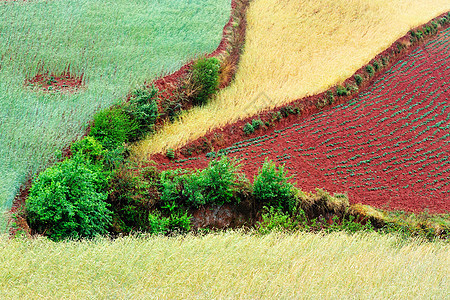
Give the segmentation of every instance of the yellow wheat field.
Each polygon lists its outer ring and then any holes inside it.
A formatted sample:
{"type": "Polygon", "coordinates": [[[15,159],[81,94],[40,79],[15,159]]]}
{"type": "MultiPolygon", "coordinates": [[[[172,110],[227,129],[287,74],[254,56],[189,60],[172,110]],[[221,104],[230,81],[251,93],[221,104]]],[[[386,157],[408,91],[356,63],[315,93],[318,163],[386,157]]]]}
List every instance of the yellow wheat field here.
{"type": "Polygon", "coordinates": [[[448,243],[439,242],[429,243],[415,241],[405,242],[394,236],[371,234],[348,235],[341,233],[326,235],[301,233],[293,235],[278,234],[274,233],[261,237],[233,232],[198,237],[190,236],[176,238],[158,237],[140,238],[130,237],[113,240],[102,239],[91,242],[69,242],[55,243],[45,239],[31,240],[8,240],[6,236],[0,237],[2,252],[0,259],[0,291],[2,299],[208,299],[380,299],[446,299],[450,293],[450,248],[448,243]]]}
{"type": "Polygon", "coordinates": [[[323,91],[329,87],[344,80],[403,35],[411,28],[427,22],[440,14],[450,10],[450,2],[445,0],[304,0],[253,0],[248,10],[248,27],[246,44],[235,80],[229,88],[221,91],[209,105],[187,112],[178,122],[166,126],[157,134],[135,146],[134,155],[141,159],[150,154],[161,152],[168,148],[176,148],[183,145],[188,141],[200,137],[209,130],[252,114],[268,106],[273,106],[323,91]]]}

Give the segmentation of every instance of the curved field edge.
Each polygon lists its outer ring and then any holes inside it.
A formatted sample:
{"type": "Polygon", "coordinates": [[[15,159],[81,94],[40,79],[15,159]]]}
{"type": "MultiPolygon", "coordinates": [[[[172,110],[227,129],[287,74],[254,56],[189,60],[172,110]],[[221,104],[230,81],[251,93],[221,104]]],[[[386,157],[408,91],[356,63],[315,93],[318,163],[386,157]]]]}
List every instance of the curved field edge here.
{"type": "MultiPolygon", "coordinates": [[[[64,148],[77,137],[82,135],[96,110],[110,106],[126,95],[133,86],[161,75],[162,72],[175,70],[194,57],[210,51],[217,47],[222,36],[222,27],[229,18],[230,1],[226,0],[221,14],[217,9],[207,15],[213,20],[206,30],[197,28],[206,20],[197,20],[206,7],[203,3],[203,10],[197,10],[182,22],[178,21],[171,29],[176,30],[186,40],[185,29],[176,27],[188,22],[195,22],[195,37],[216,28],[216,44],[213,38],[201,38],[198,44],[187,40],[183,43],[178,43],[171,51],[165,51],[161,61],[157,60],[158,52],[154,51],[138,58],[139,68],[125,68],[127,73],[136,70],[138,76],[131,75],[118,76],[121,70],[118,62],[142,50],[149,38],[142,35],[163,28],[153,23],[145,25],[153,26],[151,31],[139,30],[139,16],[149,15],[148,9],[137,9],[136,14],[123,14],[119,19],[108,17],[108,24],[116,28],[115,32],[121,37],[113,47],[104,52],[99,50],[94,36],[88,34],[89,28],[100,29],[99,36],[105,34],[103,26],[92,21],[102,15],[92,7],[102,10],[105,4],[94,5],[83,15],[86,4],[93,1],[76,2],[70,1],[61,8],[62,1],[23,3],[2,3],[0,7],[4,13],[4,17],[27,11],[19,16],[13,16],[8,27],[13,33],[3,32],[2,39],[6,39],[2,46],[1,90],[0,135],[1,186],[0,191],[0,198],[5,208],[9,208],[14,197],[23,183],[50,163],[56,159],[55,150],[64,148]],[[29,92],[22,87],[27,78],[45,70],[55,73],[69,71],[76,74],[84,74],[83,78],[86,84],[86,89],[73,95],[29,92]],[[23,22],[36,22],[40,33],[39,43],[34,44],[30,38],[25,40],[27,29],[23,22]],[[85,47],[82,57],[76,56],[77,52],[61,46],[78,36],[75,47],[85,47]],[[120,59],[114,56],[113,49],[125,50],[122,44],[126,44],[132,49],[137,50],[128,55],[120,55],[120,59]],[[182,51],[186,56],[179,61],[169,56],[182,44],[184,45],[182,51]],[[45,29],[46,20],[57,13],[59,18],[54,18],[51,29],[45,29]],[[89,55],[98,56],[103,53],[101,59],[90,66],[89,55]],[[101,68],[99,75],[88,73],[95,67],[101,68]],[[87,17],[87,28],[81,28],[83,17],[87,17]],[[45,13],[41,17],[38,9],[44,9],[45,13]],[[157,61],[153,63],[144,63],[145,59],[157,61]],[[53,45],[55,40],[61,40],[62,44],[53,45]],[[72,25],[75,31],[65,30],[72,25]],[[217,21],[219,17],[225,19],[223,23],[217,21]],[[113,64],[106,61],[113,56],[113,64]],[[10,44],[15,42],[19,43],[14,48],[10,44]],[[87,39],[92,42],[81,45],[87,39]],[[47,40],[46,48],[41,45],[47,40]],[[30,8],[37,8],[29,13],[30,8]],[[114,72],[110,70],[117,66],[114,72]]],[[[130,7],[138,8],[146,3],[137,0],[133,3],[127,2],[115,2],[116,13],[130,7]]],[[[153,48],[157,42],[172,45],[176,40],[176,33],[169,37],[159,36],[151,42],[153,48]]],[[[173,15],[170,19],[165,19],[164,24],[168,25],[189,5],[177,6],[181,11],[165,10],[173,15]]],[[[157,9],[150,9],[151,13],[165,11],[154,2],[151,7],[158,6],[157,9]]],[[[126,63],[135,63],[137,59],[132,59],[126,63]]],[[[113,37],[104,40],[114,41],[113,37]]],[[[154,23],[159,18],[152,18],[154,23]]],[[[219,5],[216,0],[214,7],[219,5]]]]}
{"type": "MultiPolygon", "coordinates": [[[[216,49],[204,57],[216,57],[220,59],[221,63],[220,78],[219,82],[220,84],[219,88],[223,88],[229,85],[234,76],[240,57],[245,37],[246,20],[245,19],[247,9],[249,2],[248,0],[231,0],[231,14],[227,23],[223,28],[221,41],[216,49]]],[[[9,219],[8,224],[14,224],[14,228],[9,228],[12,235],[19,230],[23,229],[26,233],[31,231],[25,218],[21,217],[21,212],[25,210],[25,202],[28,196],[32,183],[32,179],[37,177],[38,173],[32,176],[30,175],[26,183],[21,186],[20,191],[15,198],[11,209],[7,214],[9,219]]],[[[154,86],[160,90],[162,98],[170,98],[180,78],[189,73],[195,61],[189,61],[178,70],[173,73],[158,78],[145,86],[150,88],[154,86]]],[[[71,156],[70,145],[62,150],[63,156],[60,160],[71,156]]],[[[159,118],[156,125],[157,128],[166,121],[166,118],[159,118]]],[[[89,133],[91,124],[86,128],[86,133],[89,133]]],[[[124,101],[128,101],[130,96],[128,95],[124,101]]]]}
{"type": "Polygon", "coordinates": [[[408,1],[387,2],[347,1],[318,1],[302,3],[301,8],[296,0],[281,3],[277,1],[261,0],[252,2],[249,10],[247,39],[242,59],[234,83],[219,93],[213,102],[201,108],[196,108],[188,112],[177,121],[164,127],[162,131],[136,146],[133,154],[138,158],[145,158],[149,155],[163,152],[169,148],[176,149],[214,129],[265,109],[277,106],[308,95],[312,95],[325,90],[334,84],[342,82],[349,76],[413,27],[424,23],[450,8],[447,2],[425,1],[412,3],[408,1]],[[364,41],[365,48],[358,44],[358,40],[364,41]]]}
{"type": "Polygon", "coordinates": [[[103,238],[91,241],[70,241],[57,243],[41,238],[31,240],[9,239],[5,236],[0,236],[0,244],[2,248],[0,286],[4,298],[39,298],[43,295],[67,299],[115,297],[119,299],[146,298],[150,295],[155,298],[186,299],[239,298],[284,298],[319,297],[332,298],[337,296],[347,298],[446,298],[450,292],[448,269],[450,268],[449,244],[441,241],[430,243],[417,240],[406,241],[394,235],[362,234],[349,235],[341,233],[323,235],[306,233],[290,234],[273,233],[263,236],[232,232],[199,236],[189,235],[172,238],[159,236],[127,237],[112,240],[103,238]]]}
{"type": "Polygon", "coordinates": [[[151,158],[158,162],[162,169],[179,167],[188,168],[201,168],[207,165],[208,161],[218,154],[229,154],[242,160],[243,168],[248,175],[255,175],[265,156],[282,163],[286,163],[286,167],[303,190],[310,191],[320,187],[335,192],[349,191],[351,203],[361,202],[381,207],[411,211],[420,211],[426,208],[435,213],[448,211],[447,195],[435,194],[447,190],[445,180],[445,168],[438,171],[432,157],[422,166],[413,160],[413,165],[420,167],[418,171],[414,169],[400,170],[407,167],[408,160],[402,163],[395,161],[396,157],[413,147],[411,157],[415,157],[431,150],[441,157],[434,159],[445,163],[446,155],[439,152],[443,145],[438,148],[432,145],[445,138],[446,131],[433,126],[441,124],[445,130],[445,103],[446,87],[444,74],[448,68],[440,70],[445,65],[445,47],[448,43],[449,28],[424,44],[422,42],[420,48],[415,48],[405,59],[393,63],[390,69],[386,69],[376,77],[374,82],[355,97],[335,97],[342,103],[348,101],[348,105],[341,104],[330,110],[324,111],[307,118],[303,115],[299,118],[294,112],[300,107],[306,110],[305,114],[313,110],[320,111],[313,100],[305,103],[301,100],[279,110],[261,114],[215,131],[174,153],[177,160],[170,160],[162,155],[156,155],[151,158]],[[382,141],[382,132],[386,138],[394,138],[400,145],[398,149],[385,150],[381,158],[377,156],[371,157],[370,153],[382,151],[391,144],[380,145],[373,149],[365,149],[365,153],[353,152],[357,148],[363,148],[364,144],[360,139],[348,155],[340,153],[336,158],[337,149],[341,149],[342,139],[331,135],[336,130],[340,130],[348,135],[354,134],[359,139],[365,134],[357,120],[371,117],[370,113],[365,111],[356,111],[354,116],[346,117],[345,109],[354,109],[370,105],[374,109],[381,105],[390,105],[390,101],[383,101],[383,97],[392,98],[400,111],[391,111],[387,116],[382,116],[370,121],[371,130],[379,130],[381,138],[371,133],[372,139],[382,141]],[[416,115],[418,120],[407,120],[410,124],[403,124],[400,133],[418,135],[411,146],[394,133],[400,129],[392,125],[400,117],[405,118],[413,114],[416,109],[425,115],[416,115]],[[401,185],[379,190],[369,178],[389,176],[383,173],[391,173],[390,176],[397,176],[401,185]],[[243,130],[244,125],[258,119],[273,127],[266,130],[258,130],[252,135],[246,135],[243,130]],[[394,161],[394,165],[386,164],[381,168],[391,168],[382,172],[363,167],[370,166],[369,160],[382,162],[384,157],[389,161],[394,161]],[[336,110],[341,111],[342,115],[338,118],[335,113],[333,119],[327,119],[327,127],[318,122],[336,110]],[[361,100],[373,94],[379,104],[369,104],[361,100]],[[429,133],[423,142],[426,150],[419,149],[420,136],[429,133]],[[337,127],[333,127],[337,121],[352,127],[348,130],[337,127]],[[316,154],[314,148],[327,150],[324,157],[316,154]],[[351,181],[361,177],[363,180],[353,184],[344,183],[344,179],[351,181]],[[433,113],[437,106],[443,114],[443,119],[433,113]],[[410,71],[416,72],[411,78],[416,86],[408,84],[410,71]],[[394,85],[398,90],[395,94],[386,94],[394,85]],[[383,121],[390,122],[389,125],[375,129],[383,121]],[[430,124],[426,115],[439,119],[430,124]],[[432,75],[440,69],[439,77],[434,80],[432,75]],[[433,61],[424,60],[427,53],[432,56],[433,61]],[[347,168],[342,169],[346,164],[338,162],[348,158],[347,168]],[[272,117],[280,115],[283,119],[278,122],[272,117]],[[304,124],[317,123],[317,129],[304,124]],[[419,172],[424,172],[430,176],[419,176],[419,172]],[[413,126],[418,129],[412,133],[409,129],[413,126]],[[426,140],[435,141],[426,147],[426,140]],[[441,51],[433,50],[436,45],[440,47],[441,51]],[[195,153],[210,152],[206,156],[195,153]],[[393,113],[392,121],[386,117],[393,113]],[[428,94],[433,95],[433,99],[428,100],[428,94]],[[425,127],[420,121],[428,121],[425,127]],[[401,92],[405,87],[410,89],[405,92],[401,92]],[[438,70],[427,70],[430,66],[438,70]],[[402,145],[407,147],[400,153],[402,145]],[[440,133],[432,133],[436,128],[440,133]],[[362,172],[367,175],[357,177],[362,172]],[[295,115],[284,116],[290,112],[295,115]],[[402,74],[394,78],[395,73],[402,74]],[[412,101],[417,96],[418,101],[412,101]],[[431,125],[434,129],[429,132],[431,125]],[[331,176],[335,173],[340,175],[331,176]]]}

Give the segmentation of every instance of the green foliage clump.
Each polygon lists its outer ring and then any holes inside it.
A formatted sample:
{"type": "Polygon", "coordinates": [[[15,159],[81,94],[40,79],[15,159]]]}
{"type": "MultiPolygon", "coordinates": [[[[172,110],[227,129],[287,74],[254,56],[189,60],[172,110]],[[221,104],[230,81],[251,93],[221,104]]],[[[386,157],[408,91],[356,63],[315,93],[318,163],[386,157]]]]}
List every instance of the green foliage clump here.
{"type": "Polygon", "coordinates": [[[330,90],[329,89],[326,93],[326,100],[325,105],[322,106],[325,106],[327,102],[330,106],[331,105],[335,102],[335,98],[333,92],[330,90]]]}
{"type": "Polygon", "coordinates": [[[243,128],[243,132],[247,135],[249,135],[253,133],[254,133],[255,129],[253,125],[249,123],[246,123],[243,128]]]}
{"type": "Polygon", "coordinates": [[[111,222],[111,212],[106,201],[108,195],[106,191],[108,176],[98,167],[85,160],[82,156],[78,155],[57,164],[41,173],[33,182],[26,205],[27,209],[29,224],[55,241],[71,238],[91,237],[101,234],[105,234],[111,222]]]}
{"type": "Polygon", "coordinates": [[[192,216],[189,216],[187,212],[182,212],[172,213],[169,217],[165,217],[160,214],[162,213],[158,211],[154,211],[149,214],[148,218],[149,222],[149,228],[148,232],[152,234],[182,233],[188,232],[191,228],[191,222],[192,216]]]}
{"type": "Polygon", "coordinates": [[[263,221],[258,222],[257,227],[258,233],[263,234],[267,234],[273,231],[277,231],[288,232],[293,231],[297,229],[300,223],[295,217],[288,213],[281,211],[283,210],[278,210],[273,207],[268,207],[270,208],[265,207],[265,212],[261,216],[263,221]]]}
{"type": "Polygon", "coordinates": [[[158,185],[158,180],[145,175],[135,175],[131,171],[124,169],[116,169],[112,174],[109,184],[109,194],[108,201],[111,205],[113,213],[113,223],[112,230],[121,233],[128,233],[132,231],[145,231],[148,227],[148,215],[151,207],[159,200],[158,185]]]}
{"type": "Polygon", "coordinates": [[[378,61],[374,61],[373,64],[373,68],[374,66],[375,71],[379,71],[381,68],[382,67],[378,61]]]}
{"type": "Polygon", "coordinates": [[[265,126],[264,125],[264,124],[262,120],[260,119],[253,119],[252,122],[252,124],[251,124],[254,129],[257,130],[265,126]]]}
{"type": "Polygon", "coordinates": [[[365,69],[369,76],[372,77],[374,75],[375,71],[373,66],[369,64],[369,65],[366,66],[365,69]]]}
{"type": "Polygon", "coordinates": [[[337,96],[346,96],[350,94],[350,92],[346,87],[342,86],[338,85],[340,86],[337,86],[336,91],[337,96]]]}
{"type": "Polygon", "coordinates": [[[103,147],[95,138],[91,136],[87,136],[87,137],[75,142],[71,146],[71,150],[74,155],[82,155],[83,157],[91,162],[101,161],[106,152],[103,147]]]}
{"type": "Polygon", "coordinates": [[[167,149],[166,153],[166,157],[170,159],[174,159],[175,157],[175,153],[173,149],[172,148],[168,148],[170,149],[167,149]]]}
{"type": "Polygon", "coordinates": [[[133,92],[129,102],[125,108],[127,112],[138,125],[138,128],[133,137],[132,135],[133,140],[137,140],[148,132],[152,131],[155,123],[158,117],[158,106],[156,100],[159,95],[159,91],[153,86],[150,90],[146,89],[138,89],[133,92]]]}
{"type": "Polygon", "coordinates": [[[363,80],[362,76],[358,74],[357,73],[354,77],[356,84],[359,86],[362,84],[363,80]]]}
{"type": "Polygon", "coordinates": [[[114,107],[114,108],[101,111],[94,116],[94,124],[89,135],[93,137],[101,143],[103,147],[109,150],[117,148],[121,146],[134,136],[139,128],[139,124],[128,115],[122,108],[114,107]]]}
{"type": "Polygon", "coordinates": [[[225,156],[220,157],[222,158],[211,161],[208,167],[203,170],[192,173],[180,170],[162,172],[161,177],[161,202],[165,204],[176,203],[183,203],[189,206],[197,207],[207,204],[221,204],[233,202],[234,194],[237,190],[238,182],[244,180],[238,176],[239,165],[233,160],[229,159],[225,156]]]}
{"type": "Polygon", "coordinates": [[[287,171],[284,171],[284,166],[277,167],[274,162],[266,159],[263,165],[255,179],[253,189],[256,201],[265,205],[273,207],[289,212],[293,210],[296,202],[293,190],[294,186],[287,181],[292,177],[287,177],[287,171]]]}
{"type": "Polygon", "coordinates": [[[219,59],[214,57],[210,58],[202,58],[196,61],[192,67],[193,83],[197,87],[193,102],[194,105],[202,105],[207,103],[209,97],[215,93],[219,84],[219,77],[220,63],[219,59]]]}

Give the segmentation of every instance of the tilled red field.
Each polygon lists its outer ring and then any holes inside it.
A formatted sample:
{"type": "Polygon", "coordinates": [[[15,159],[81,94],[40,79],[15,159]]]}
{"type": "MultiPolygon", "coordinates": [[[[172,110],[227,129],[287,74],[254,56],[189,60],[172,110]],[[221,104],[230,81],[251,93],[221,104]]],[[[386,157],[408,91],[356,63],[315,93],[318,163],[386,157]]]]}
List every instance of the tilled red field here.
{"type": "MultiPolygon", "coordinates": [[[[431,41],[415,50],[385,73],[369,88],[347,103],[300,120],[284,128],[265,135],[238,142],[217,152],[241,159],[242,169],[251,180],[266,157],[286,166],[298,187],[306,191],[322,188],[331,192],[348,192],[352,203],[362,203],[385,208],[412,211],[450,212],[450,100],[450,29],[446,29],[431,41]]],[[[162,165],[161,168],[203,168],[216,153],[210,153],[162,165]]]]}

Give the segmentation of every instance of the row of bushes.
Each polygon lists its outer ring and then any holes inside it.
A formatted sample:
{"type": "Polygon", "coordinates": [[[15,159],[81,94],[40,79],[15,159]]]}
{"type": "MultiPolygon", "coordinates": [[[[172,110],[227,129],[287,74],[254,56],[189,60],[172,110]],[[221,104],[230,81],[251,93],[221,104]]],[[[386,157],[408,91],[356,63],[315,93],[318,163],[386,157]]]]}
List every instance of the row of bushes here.
{"type": "Polygon", "coordinates": [[[314,194],[301,191],[291,184],[284,168],[266,160],[251,184],[240,171],[240,167],[236,161],[223,156],[210,162],[209,166],[202,170],[192,171],[179,169],[160,172],[153,166],[148,166],[135,173],[131,170],[122,167],[111,170],[107,161],[109,150],[103,148],[101,144],[92,137],[87,137],[72,146],[73,156],[42,172],[34,182],[27,200],[28,221],[32,228],[56,241],[71,238],[93,237],[100,234],[125,234],[135,231],[140,231],[158,234],[183,233],[191,230],[192,218],[189,212],[203,206],[210,206],[228,204],[236,206],[243,203],[255,210],[255,214],[260,214],[261,218],[256,227],[261,234],[274,230],[292,231],[297,230],[317,231],[321,230],[330,231],[344,230],[348,232],[363,230],[381,230],[387,232],[401,232],[409,236],[419,235],[432,239],[437,236],[445,238],[450,232],[449,225],[430,222],[429,218],[419,222],[402,221],[397,218],[384,216],[384,213],[369,207],[358,205],[349,205],[348,196],[341,194],[332,195],[320,189],[314,194]]]}

